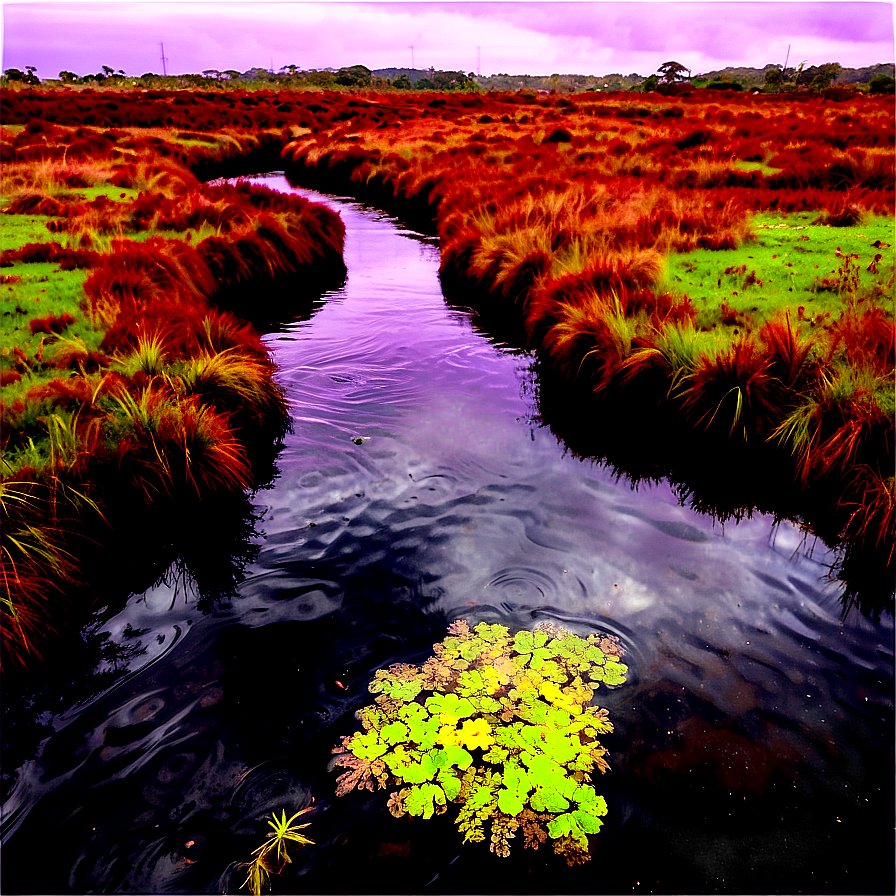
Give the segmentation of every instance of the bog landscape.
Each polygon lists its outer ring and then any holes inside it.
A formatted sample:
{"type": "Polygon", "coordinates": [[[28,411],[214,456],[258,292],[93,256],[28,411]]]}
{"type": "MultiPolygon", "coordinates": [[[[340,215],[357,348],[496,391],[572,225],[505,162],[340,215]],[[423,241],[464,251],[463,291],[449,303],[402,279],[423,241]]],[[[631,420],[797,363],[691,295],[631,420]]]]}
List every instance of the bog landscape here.
{"type": "Polygon", "coordinates": [[[733,81],[689,82],[671,62],[642,85],[487,89],[457,72],[374,80],[363,66],[296,83],[213,72],[180,84],[61,73],[59,84],[7,71],[2,94],[2,468],[3,888],[8,892],[415,892],[892,892],[894,501],[894,114],[891,77],[832,87],[832,71],[744,90],[733,81]]]}

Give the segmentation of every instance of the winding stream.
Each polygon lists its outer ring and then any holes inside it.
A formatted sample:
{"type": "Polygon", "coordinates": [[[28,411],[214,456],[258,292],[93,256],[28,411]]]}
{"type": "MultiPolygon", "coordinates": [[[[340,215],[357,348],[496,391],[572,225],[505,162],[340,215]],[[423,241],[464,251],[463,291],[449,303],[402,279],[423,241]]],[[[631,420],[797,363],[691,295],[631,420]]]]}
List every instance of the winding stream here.
{"type": "MultiPolygon", "coordinates": [[[[274,882],[275,893],[480,892],[893,892],[893,622],[842,614],[824,545],[805,545],[797,529],[762,516],[725,526],[681,506],[666,485],[634,490],[603,468],[576,460],[537,422],[530,359],[477,332],[468,313],[447,307],[438,286],[438,244],[357,203],[327,196],[346,222],[348,279],[310,318],[285,324],[267,337],[291,404],[294,427],[279,458],[277,481],[255,496],[259,549],[233,599],[208,609],[182,581],[135,596],[103,627],[123,656],[114,685],[42,720],[49,734],[22,767],[3,807],[3,892],[236,892],[246,872],[237,867],[264,838],[264,816],[286,807],[288,815],[315,799],[309,834],[314,840],[274,882]],[[353,712],[371,699],[365,687],[376,669],[394,662],[420,662],[456,617],[526,628],[550,619],[581,633],[614,632],[626,646],[630,677],[623,687],[597,695],[617,727],[606,739],[612,771],[596,784],[611,807],[591,863],[570,869],[548,851],[513,848],[508,859],[493,857],[485,844],[462,845],[449,815],[428,821],[391,818],[383,792],[333,797],[335,773],[326,770],[332,745],[355,728],[353,712]]],[[[288,191],[285,179],[271,175],[261,181],[288,191]]]]}

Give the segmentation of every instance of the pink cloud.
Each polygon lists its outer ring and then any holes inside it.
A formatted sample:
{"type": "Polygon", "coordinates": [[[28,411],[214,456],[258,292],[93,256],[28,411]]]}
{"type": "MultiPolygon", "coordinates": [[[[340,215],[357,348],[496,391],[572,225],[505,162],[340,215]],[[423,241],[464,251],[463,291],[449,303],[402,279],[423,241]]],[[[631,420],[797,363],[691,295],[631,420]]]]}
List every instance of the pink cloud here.
{"type": "Polygon", "coordinates": [[[214,68],[274,67],[296,64],[304,68],[363,64],[369,67],[410,66],[412,51],[417,68],[476,69],[480,57],[483,75],[499,71],[536,74],[559,72],[601,74],[613,71],[651,73],[664,61],[673,57],[696,72],[736,65],[757,66],[783,61],[789,44],[792,60],[817,64],[834,60],[851,67],[893,61],[893,5],[888,2],[598,2],[510,2],[318,3],[272,2],[74,2],[24,2],[4,4],[3,68],[35,65],[40,76],[53,77],[63,68],[86,74],[107,65],[134,75],[161,70],[159,43],[164,42],[169,72],[179,73],[214,68]]]}

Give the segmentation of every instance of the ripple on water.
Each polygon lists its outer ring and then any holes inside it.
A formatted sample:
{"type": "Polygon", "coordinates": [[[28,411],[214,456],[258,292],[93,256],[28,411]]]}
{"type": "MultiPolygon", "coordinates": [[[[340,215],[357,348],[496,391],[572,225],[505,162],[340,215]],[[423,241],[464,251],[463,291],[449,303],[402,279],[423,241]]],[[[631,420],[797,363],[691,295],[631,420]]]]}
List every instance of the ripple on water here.
{"type": "Polygon", "coordinates": [[[312,621],[338,611],[342,605],[342,587],[336,582],[305,577],[291,573],[289,569],[277,569],[246,579],[240,586],[241,614],[251,610],[255,614],[244,619],[252,626],[268,625],[276,621],[312,621]]]}
{"type": "Polygon", "coordinates": [[[509,567],[499,571],[484,585],[484,589],[497,592],[504,601],[532,603],[550,602],[556,591],[556,584],[547,574],[538,569],[523,567],[509,567]]]}
{"type": "MultiPolygon", "coordinates": [[[[155,589],[108,624],[114,640],[139,629],[145,652],[115,687],[63,713],[3,807],[4,848],[17,856],[54,838],[54,861],[41,870],[56,892],[236,892],[244,875],[234,869],[264,837],[264,815],[318,801],[311,834],[317,842],[278,881],[286,891],[362,892],[374,878],[414,890],[408,859],[382,858],[379,847],[402,845],[427,866],[418,890],[437,872],[464,888],[488,872],[489,852],[460,846],[453,829],[435,845],[428,827],[388,817],[382,792],[333,799],[333,774],[325,769],[333,744],[357,728],[354,711],[372,699],[367,687],[376,670],[397,662],[422,662],[453,619],[496,622],[518,631],[549,621],[576,632],[617,635],[630,670],[624,687],[599,690],[596,701],[612,710],[611,771],[600,783],[610,805],[607,829],[628,821],[600,849],[611,848],[622,893],[635,886],[629,868],[654,887],[696,892],[806,886],[811,871],[824,884],[840,866],[862,873],[866,838],[892,828],[892,805],[879,795],[892,781],[892,620],[841,619],[832,587],[823,582],[825,549],[808,558],[798,529],[762,517],[722,527],[680,505],[668,484],[631,489],[610,470],[567,457],[549,433],[534,426],[527,357],[510,357],[474,333],[466,316],[446,311],[436,278],[437,254],[349,204],[347,259],[364,267],[310,319],[267,337],[289,395],[297,430],[286,439],[275,486],[254,496],[263,518],[259,553],[233,599],[205,618],[169,588],[155,589]],[[747,849],[737,845],[744,831],[756,832],[747,849]]],[[[502,865],[508,891],[539,891],[528,872],[546,867],[567,892],[586,891],[594,880],[536,857],[528,866],[518,857],[502,865]]]]}

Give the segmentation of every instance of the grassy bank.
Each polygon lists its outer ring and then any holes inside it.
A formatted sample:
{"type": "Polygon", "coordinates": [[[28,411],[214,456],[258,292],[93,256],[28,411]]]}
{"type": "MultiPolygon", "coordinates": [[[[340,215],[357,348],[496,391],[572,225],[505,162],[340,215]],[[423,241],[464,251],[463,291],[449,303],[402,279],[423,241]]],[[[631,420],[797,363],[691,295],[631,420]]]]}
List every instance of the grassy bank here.
{"type": "Polygon", "coordinates": [[[107,130],[33,122],[25,127],[3,128],[2,230],[3,238],[2,310],[4,335],[0,364],[2,391],[2,604],[4,669],[31,661],[59,631],[82,619],[101,597],[90,589],[116,564],[106,555],[111,544],[133,553],[136,568],[165,536],[175,516],[257,486],[269,478],[274,447],[288,427],[288,413],[256,326],[306,313],[324,285],[343,277],[341,220],[325,208],[257,186],[203,185],[189,167],[191,160],[252,156],[262,145],[257,135],[194,136],[173,131],[107,130]]]}
{"type": "Polygon", "coordinates": [[[877,585],[862,590],[892,596],[894,496],[893,377],[893,113],[891,104],[872,100],[832,103],[816,100],[683,100],[498,96],[473,102],[456,98],[420,105],[417,117],[397,130],[348,128],[296,135],[283,151],[288,173],[295,181],[348,191],[392,210],[441,237],[443,289],[451,301],[475,308],[494,330],[535,350],[555,398],[562,383],[585,415],[595,396],[633,409],[645,419],[639,430],[663,453],[671,438],[715,471],[718,492],[739,465],[764,467],[761,509],[793,517],[837,547],[859,550],[878,574],[877,585]]]}
{"type": "MultiPolygon", "coordinates": [[[[276,152],[293,182],[358,196],[441,238],[441,285],[450,302],[473,308],[491,331],[536,351],[542,378],[541,411],[558,433],[584,455],[608,456],[637,432],[640,469],[663,470],[698,502],[742,513],[758,508],[797,520],[835,547],[859,550],[887,595],[892,596],[894,495],[893,372],[893,108],[888,99],[698,95],[679,98],[606,93],[598,96],[333,94],[328,92],[246,95],[161,92],[120,103],[114,93],[17,92],[4,98],[6,121],[25,124],[31,114],[73,123],[109,113],[122,132],[148,134],[159,121],[181,128],[177,158],[205,177],[237,173],[248,156],[270,169],[276,152]],[[228,118],[255,130],[212,135],[188,129],[228,118]]],[[[117,208],[130,200],[112,195],[117,208]]]]}

